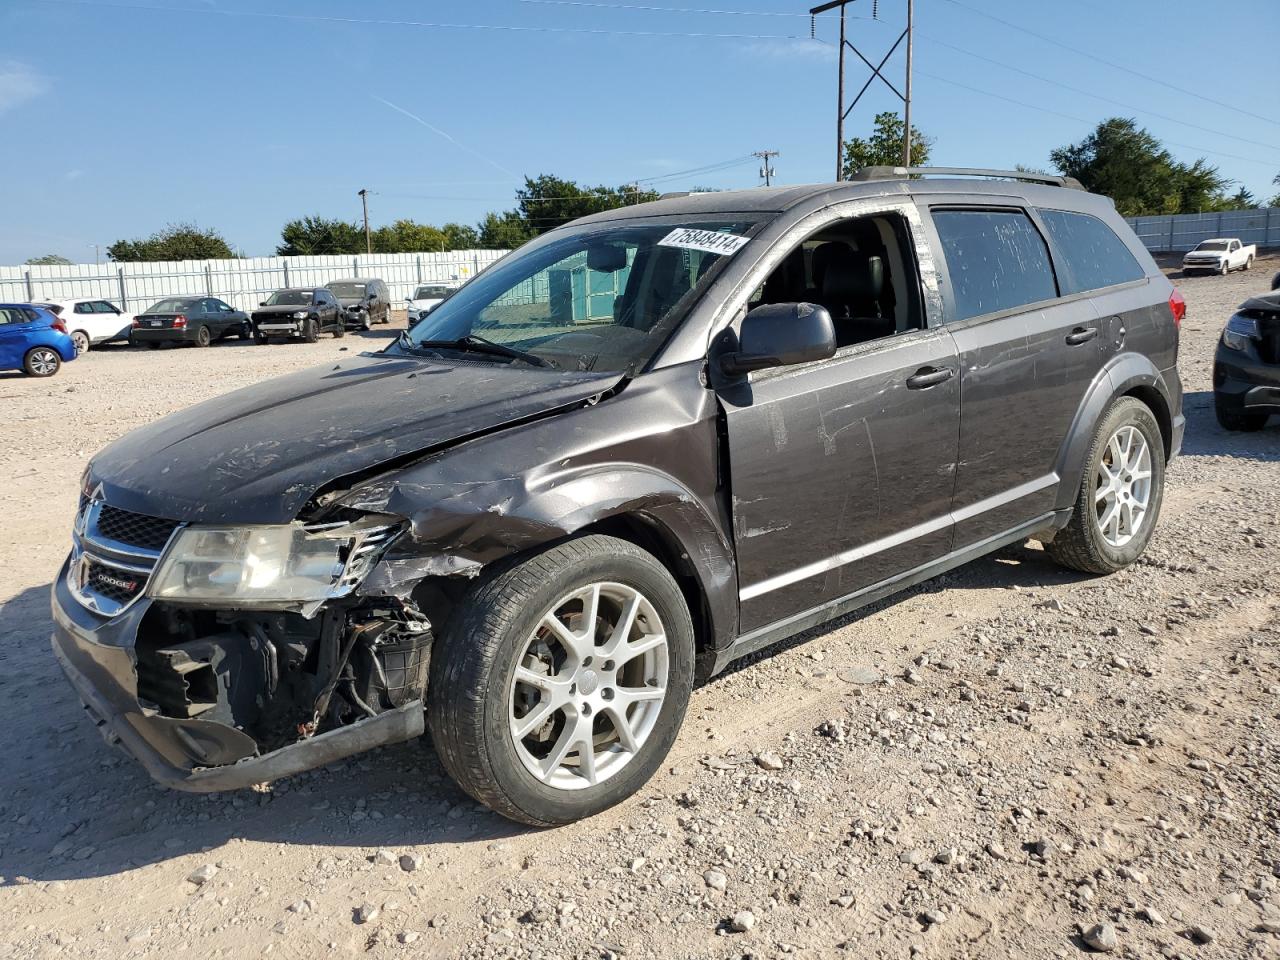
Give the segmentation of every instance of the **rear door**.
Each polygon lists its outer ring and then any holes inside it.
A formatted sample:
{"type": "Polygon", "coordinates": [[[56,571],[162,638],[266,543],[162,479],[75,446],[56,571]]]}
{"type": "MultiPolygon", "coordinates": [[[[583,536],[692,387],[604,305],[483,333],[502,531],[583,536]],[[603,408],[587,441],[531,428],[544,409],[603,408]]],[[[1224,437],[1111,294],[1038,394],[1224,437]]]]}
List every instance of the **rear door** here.
{"type": "Polygon", "coordinates": [[[21,368],[28,344],[28,336],[33,328],[33,323],[26,311],[18,307],[0,307],[0,369],[9,370],[21,368]]]}
{"type": "Polygon", "coordinates": [[[928,206],[939,262],[949,327],[960,355],[962,408],[954,503],[956,550],[980,543],[1045,517],[1054,510],[1059,484],[1056,462],[1086,390],[1103,365],[1102,323],[1088,294],[1062,295],[1042,223],[1020,198],[996,198],[986,195],[967,203],[920,201],[928,206]]]}
{"type": "MultiPolygon", "coordinates": [[[[924,236],[911,204],[880,204],[877,225],[896,220],[903,234],[898,254],[888,249],[893,241],[874,251],[889,263],[896,319],[892,334],[842,346],[833,358],[817,363],[760,371],[718,390],[725,417],[743,632],[775,623],[946,555],[952,542],[950,510],[959,423],[959,374],[955,345],[922,295],[921,271],[932,267],[916,255],[924,236]]],[[[813,281],[811,240],[806,240],[769,274],[752,279],[771,303],[802,300],[813,281]]],[[[813,218],[804,236],[822,234],[829,247],[832,227],[848,236],[875,237],[869,218],[852,215],[863,206],[845,204],[850,216],[813,218]]],[[[870,239],[847,241],[863,259],[872,254],[870,239]]]]}

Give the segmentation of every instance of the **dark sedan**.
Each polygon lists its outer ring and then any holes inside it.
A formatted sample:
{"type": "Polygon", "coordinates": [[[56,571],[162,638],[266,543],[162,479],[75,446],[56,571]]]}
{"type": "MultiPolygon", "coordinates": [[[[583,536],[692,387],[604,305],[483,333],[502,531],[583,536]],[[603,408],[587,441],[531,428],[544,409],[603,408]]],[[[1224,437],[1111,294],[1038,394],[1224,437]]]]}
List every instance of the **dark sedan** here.
{"type": "Polygon", "coordinates": [[[331,332],[336,339],[345,335],[345,311],[331,291],[324,287],[311,288],[288,288],[276,291],[252,315],[254,338],[261,345],[274,338],[299,338],[308,343],[316,342],[320,333],[331,332]]]}
{"type": "Polygon", "coordinates": [[[144,344],[153,350],[167,344],[188,343],[207,348],[213,341],[233,336],[245,341],[253,335],[248,315],[213,297],[182,297],[161,300],[136,316],[129,334],[130,343],[134,345],[144,344]]]}

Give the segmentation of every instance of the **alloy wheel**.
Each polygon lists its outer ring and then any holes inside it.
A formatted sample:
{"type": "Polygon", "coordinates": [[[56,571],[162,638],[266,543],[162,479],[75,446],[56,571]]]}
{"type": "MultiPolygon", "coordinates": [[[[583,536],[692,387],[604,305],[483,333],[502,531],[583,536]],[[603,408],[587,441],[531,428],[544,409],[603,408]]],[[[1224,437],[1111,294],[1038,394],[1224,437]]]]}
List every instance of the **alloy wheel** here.
{"type": "Polygon", "coordinates": [[[81,331],[77,331],[71,335],[77,356],[82,355],[89,350],[90,342],[87,334],[81,331]]]}
{"type": "Polygon", "coordinates": [[[1114,548],[1124,547],[1139,533],[1147,516],[1152,492],[1152,472],[1151,449],[1143,433],[1131,424],[1119,428],[1108,441],[1099,464],[1095,482],[1095,520],[1099,532],[1105,541],[1114,548]]]}
{"type": "Polygon", "coordinates": [[[667,691],[669,652],[665,629],[654,605],[640,592],[621,583],[596,583],[563,596],[545,612],[524,645],[508,691],[509,732],[521,762],[532,775],[549,786],[567,791],[592,787],[619,773],[640,751],[659,719],[667,691]]]}
{"type": "Polygon", "coordinates": [[[48,376],[57,371],[59,364],[59,358],[51,348],[38,348],[29,354],[29,363],[31,372],[38,376],[48,376]]]}

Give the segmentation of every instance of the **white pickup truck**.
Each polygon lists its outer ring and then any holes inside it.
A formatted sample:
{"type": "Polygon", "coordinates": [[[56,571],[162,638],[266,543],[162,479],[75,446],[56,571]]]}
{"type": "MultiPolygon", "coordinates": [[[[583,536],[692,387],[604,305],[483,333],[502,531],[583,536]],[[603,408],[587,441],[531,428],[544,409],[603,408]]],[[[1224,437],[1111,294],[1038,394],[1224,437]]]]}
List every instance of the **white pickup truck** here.
{"type": "Polygon", "coordinates": [[[1183,265],[1184,275],[1200,271],[1212,272],[1225,275],[1234,270],[1240,269],[1247,270],[1251,268],[1256,255],[1256,244],[1245,245],[1237,238],[1217,238],[1205,240],[1184,256],[1183,265]]]}

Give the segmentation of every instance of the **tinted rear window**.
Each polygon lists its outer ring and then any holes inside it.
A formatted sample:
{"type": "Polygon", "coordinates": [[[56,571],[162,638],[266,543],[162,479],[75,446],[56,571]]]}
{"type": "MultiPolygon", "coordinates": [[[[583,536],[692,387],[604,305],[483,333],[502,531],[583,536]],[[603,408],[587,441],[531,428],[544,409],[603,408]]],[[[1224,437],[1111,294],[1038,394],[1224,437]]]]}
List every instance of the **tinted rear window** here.
{"type": "Polygon", "coordinates": [[[179,299],[167,299],[158,302],[150,306],[145,312],[148,314],[175,314],[194,309],[194,301],[179,299]]]}
{"type": "Polygon", "coordinates": [[[936,210],[933,215],[948,268],[955,304],[955,320],[962,320],[1054,298],[1058,295],[1053,271],[1046,244],[1027,215],[1019,211],[965,210],[936,210]]]}
{"type": "Polygon", "coordinates": [[[1098,218],[1086,214],[1052,210],[1040,210],[1040,216],[1066,268],[1060,282],[1064,294],[1098,289],[1143,278],[1145,274],[1135,257],[1110,227],[1098,218]]]}

